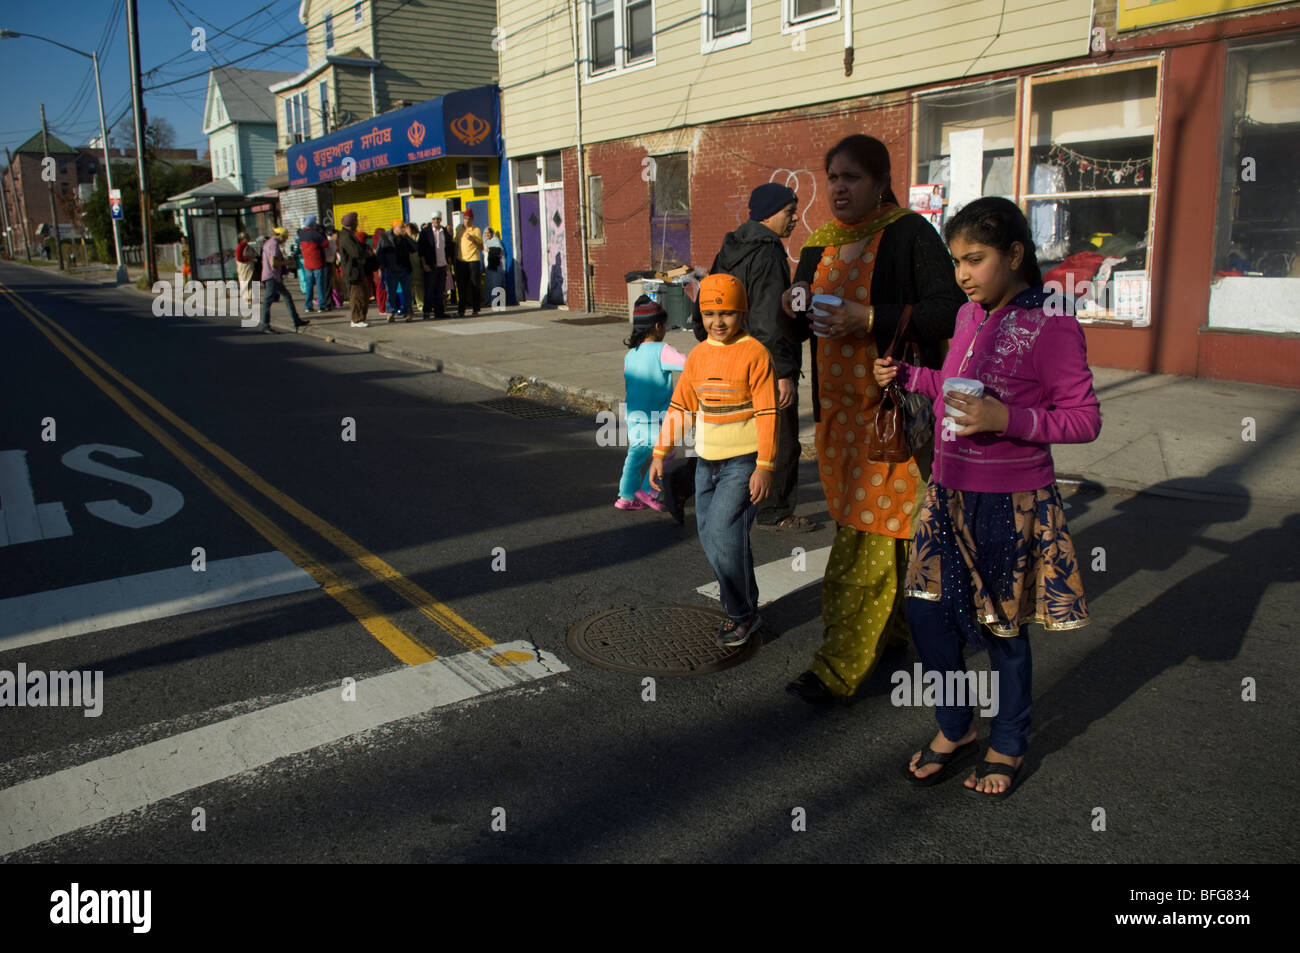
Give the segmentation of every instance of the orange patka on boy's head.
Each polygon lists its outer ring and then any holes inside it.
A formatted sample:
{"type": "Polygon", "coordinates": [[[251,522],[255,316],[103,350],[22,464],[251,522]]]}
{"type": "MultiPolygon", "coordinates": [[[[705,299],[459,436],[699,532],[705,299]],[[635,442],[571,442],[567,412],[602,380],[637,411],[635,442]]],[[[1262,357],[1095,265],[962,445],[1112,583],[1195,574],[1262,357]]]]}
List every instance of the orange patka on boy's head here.
{"type": "Polygon", "coordinates": [[[734,276],[722,273],[709,275],[700,282],[697,300],[701,310],[713,310],[747,312],[748,306],[744,285],[734,276]]]}
{"type": "Polygon", "coordinates": [[[702,321],[709,340],[719,344],[726,344],[738,339],[744,335],[743,325],[747,310],[747,298],[743,284],[733,276],[725,274],[715,274],[707,277],[700,283],[697,299],[702,321]]]}

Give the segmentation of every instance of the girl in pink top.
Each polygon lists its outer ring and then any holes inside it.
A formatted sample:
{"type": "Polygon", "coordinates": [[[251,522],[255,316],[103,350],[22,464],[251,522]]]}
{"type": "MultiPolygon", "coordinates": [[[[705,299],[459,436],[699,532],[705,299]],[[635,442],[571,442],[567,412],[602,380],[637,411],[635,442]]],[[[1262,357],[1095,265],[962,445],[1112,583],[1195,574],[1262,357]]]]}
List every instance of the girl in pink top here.
{"type": "Polygon", "coordinates": [[[952,344],[940,372],[884,358],[874,362],[874,378],[882,388],[894,380],[934,400],[936,426],[934,466],[924,505],[918,514],[905,585],[908,623],[925,671],[945,674],[936,713],[940,731],[924,749],[914,754],[905,774],[916,785],[931,785],[951,775],[978,751],[973,716],[973,676],[952,677],[945,673],[965,673],[964,645],[989,651],[993,703],[981,711],[993,717],[985,760],[964,782],[969,794],[985,799],[1009,796],[1024,759],[1030,721],[1031,671],[1027,623],[1037,622],[1049,630],[1086,626],[1087,610],[1077,561],[1054,476],[1051,442],[1091,442],[1101,427],[1083,333],[1074,317],[1051,306],[1043,290],[1029,227],[1018,206],[1005,199],[986,196],[967,205],[946,225],[945,234],[959,284],[970,299],[958,314],[952,344]],[[942,394],[943,381],[956,376],[982,381],[984,395],[942,394]],[[960,411],[945,424],[945,401],[960,411]]]}

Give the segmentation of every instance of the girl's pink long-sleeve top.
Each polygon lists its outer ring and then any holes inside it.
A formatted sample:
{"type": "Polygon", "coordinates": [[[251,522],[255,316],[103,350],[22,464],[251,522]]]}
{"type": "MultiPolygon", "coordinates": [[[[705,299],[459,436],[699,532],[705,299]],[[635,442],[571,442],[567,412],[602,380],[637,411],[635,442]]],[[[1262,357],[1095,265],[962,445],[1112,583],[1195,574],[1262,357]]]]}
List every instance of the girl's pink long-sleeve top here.
{"type": "Polygon", "coordinates": [[[984,308],[970,301],[958,313],[953,339],[941,371],[900,363],[899,378],[906,389],[932,397],[936,419],[933,477],[942,487],[964,491],[1001,492],[1029,491],[1050,485],[1055,479],[1050,443],[1087,443],[1097,438],[1101,427],[1100,407],[1087,361],[1084,334],[1073,315],[1051,313],[1051,301],[1040,288],[1030,288],[984,320],[984,308]],[[982,381],[986,392],[1008,406],[1007,430],[996,434],[987,432],[965,437],[946,432],[942,426],[943,415],[942,384],[945,379],[958,376],[982,381]],[[973,337],[976,345],[964,371],[959,370],[973,337]]]}

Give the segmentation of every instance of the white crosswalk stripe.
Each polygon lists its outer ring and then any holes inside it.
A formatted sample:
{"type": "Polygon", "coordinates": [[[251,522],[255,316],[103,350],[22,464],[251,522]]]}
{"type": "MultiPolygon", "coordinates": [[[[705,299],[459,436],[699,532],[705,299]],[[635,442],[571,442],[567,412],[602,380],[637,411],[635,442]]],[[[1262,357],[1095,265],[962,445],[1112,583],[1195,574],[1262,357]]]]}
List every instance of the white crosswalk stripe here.
{"type": "MultiPolygon", "coordinates": [[[[765,606],[785,596],[820,582],[824,576],[831,547],[826,547],[798,554],[755,567],[755,577],[760,593],[759,606],[765,606]]],[[[715,581],[697,587],[696,591],[710,598],[720,599],[719,584],[715,581]]]]}

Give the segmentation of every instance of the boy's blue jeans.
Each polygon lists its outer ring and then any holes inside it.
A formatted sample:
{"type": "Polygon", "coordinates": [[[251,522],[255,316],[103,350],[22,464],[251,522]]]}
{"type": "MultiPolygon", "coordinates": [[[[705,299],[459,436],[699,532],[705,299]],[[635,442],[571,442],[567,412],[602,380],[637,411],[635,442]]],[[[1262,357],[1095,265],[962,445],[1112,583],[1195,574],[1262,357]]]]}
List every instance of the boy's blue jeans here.
{"type": "Polygon", "coordinates": [[[696,491],[695,504],[699,539],[720,586],[721,603],[729,618],[740,622],[748,619],[757,612],[758,594],[749,535],[758,507],[750,501],[749,480],[755,469],[757,453],[720,460],[699,459],[696,471],[696,491]]]}

